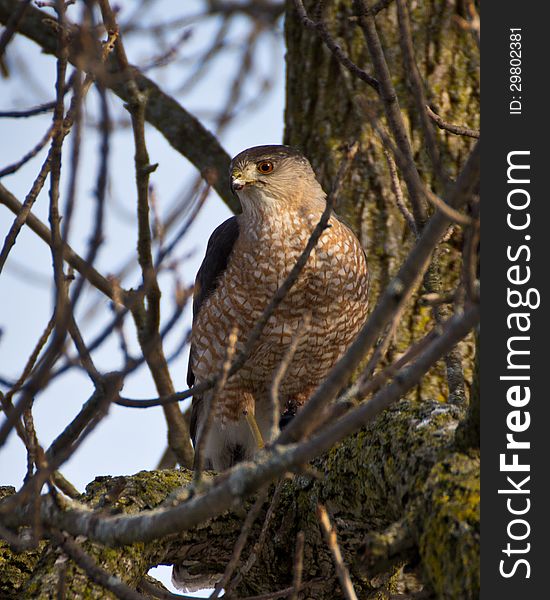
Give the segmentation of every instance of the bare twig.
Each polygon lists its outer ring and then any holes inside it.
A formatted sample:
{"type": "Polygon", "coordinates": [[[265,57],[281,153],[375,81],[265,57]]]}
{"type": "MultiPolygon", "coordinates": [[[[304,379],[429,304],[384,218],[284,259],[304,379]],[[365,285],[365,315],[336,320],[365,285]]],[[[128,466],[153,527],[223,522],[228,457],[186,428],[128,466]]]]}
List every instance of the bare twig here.
{"type": "Polygon", "coordinates": [[[259,494],[254,504],[249,511],[244,522],[237,540],[234,547],[232,555],[225,569],[222,579],[217,583],[213,592],[209,597],[210,600],[216,600],[221,592],[228,584],[237,566],[253,526],[266,500],[268,488],[266,486],[259,494]]]}
{"type": "Polygon", "coordinates": [[[54,541],[63,549],[64,553],[82,569],[88,576],[91,580],[113,594],[118,598],[125,600],[147,600],[147,597],[137,592],[111,573],[108,572],[98,565],[94,559],[87,553],[83,549],[73,538],[65,533],[59,532],[51,532],[50,534],[54,541]]]}
{"type": "Polygon", "coordinates": [[[468,230],[465,235],[463,255],[462,278],[465,288],[467,298],[474,302],[479,301],[479,281],[478,277],[479,263],[479,255],[480,227],[479,220],[476,220],[473,227],[468,230]]]}
{"type": "Polygon", "coordinates": [[[332,554],[337,575],[344,595],[347,600],[357,600],[357,596],[353,587],[348,570],[344,562],[342,554],[337,541],[337,535],[330,521],[326,508],[322,504],[317,504],[317,515],[327,544],[332,554]]]}
{"type": "Polygon", "coordinates": [[[417,237],[418,233],[413,215],[410,212],[405,203],[402,192],[394,159],[388,148],[384,148],[384,153],[389,167],[391,186],[395,197],[396,203],[410,229],[415,237],[417,237]]]}
{"type": "Polygon", "coordinates": [[[284,377],[298,347],[304,336],[307,332],[309,328],[311,320],[311,313],[305,313],[303,321],[298,329],[295,333],[289,346],[283,358],[280,362],[273,376],[269,391],[269,396],[271,407],[271,418],[270,431],[268,439],[271,443],[274,440],[278,432],[278,425],[281,414],[281,410],[279,398],[279,386],[284,377]]]}
{"type": "Polygon", "coordinates": [[[69,232],[76,203],[77,189],[77,181],[80,163],[80,152],[82,140],[82,107],[83,103],[82,90],[82,79],[81,72],[77,70],[75,73],[73,87],[73,100],[72,105],[74,112],[71,141],[71,151],[69,169],[68,183],[63,218],[62,239],[65,241],[69,239],[69,232]]]}
{"type": "MultiPolygon", "coordinates": [[[[23,421],[25,432],[25,438],[27,441],[26,445],[27,449],[27,472],[25,477],[25,481],[32,476],[35,466],[37,466],[39,460],[38,455],[40,451],[32,413],[32,404],[23,412],[23,421]]],[[[38,538],[35,533],[35,538],[38,538]]]]}
{"type": "Polygon", "coordinates": [[[293,591],[290,600],[298,600],[298,592],[300,591],[302,583],[303,563],[303,558],[305,535],[303,531],[299,531],[296,537],[296,542],[294,563],[293,582],[293,591]]]}
{"type": "Polygon", "coordinates": [[[38,154],[45,146],[51,138],[55,126],[52,124],[38,143],[18,161],[0,170],[0,178],[13,173],[17,171],[30,160],[38,154]]]}
{"type": "MultiPolygon", "coordinates": [[[[90,239],[87,253],[85,257],[85,262],[90,268],[94,264],[98,251],[103,239],[103,229],[105,200],[108,176],[108,169],[110,153],[109,152],[110,146],[109,141],[111,130],[111,124],[108,106],[105,91],[101,85],[97,86],[100,98],[101,118],[101,136],[99,152],[100,160],[95,193],[96,201],[96,209],[94,217],[94,228],[90,239]]],[[[74,311],[86,280],[83,275],[76,283],[74,291],[71,298],[73,312],[74,311]]],[[[68,223],[65,230],[65,239],[67,239],[68,223]]],[[[119,294],[118,301],[122,300],[122,294],[119,294]]]]}
{"type": "Polygon", "coordinates": [[[53,314],[28,359],[23,371],[18,379],[5,396],[9,400],[19,391],[30,374],[35,365],[39,355],[47,341],[53,329],[55,321],[54,315],[53,314]]]}
{"type": "Polygon", "coordinates": [[[71,316],[69,326],[69,332],[72,338],[78,353],[82,365],[88,374],[91,380],[94,384],[98,384],[102,381],[102,377],[94,364],[89,350],[85,343],[73,313],[71,316]]]}
{"type": "Polygon", "coordinates": [[[413,98],[428,152],[435,174],[441,185],[447,185],[449,177],[445,171],[436,137],[424,109],[427,104],[423,81],[420,74],[415,56],[408,7],[405,0],[396,0],[399,29],[400,33],[399,38],[406,73],[411,86],[413,98]]]}
{"type": "Polygon", "coordinates": [[[380,95],[390,130],[403,157],[406,167],[403,173],[411,201],[417,229],[421,231],[427,219],[426,207],[420,178],[417,170],[397,97],[379,37],[374,17],[369,11],[366,0],[353,0],[359,15],[359,23],[363,31],[377,78],[380,84],[380,95]]]}
{"type": "Polygon", "coordinates": [[[375,348],[372,355],[357,382],[370,380],[378,364],[382,361],[386,354],[394,337],[405,307],[406,303],[406,301],[396,310],[394,315],[387,327],[384,335],[375,348]]]}
{"type": "Polygon", "coordinates": [[[438,115],[426,104],[426,111],[431,120],[440,128],[450,132],[456,135],[472,137],[476,139],[480,137],[480,131],[475,129],[470,128],[451,124],[445,121],[438,115]]]}
{"type": "Polygon", "coordinates": [[[294,6],[303,25],[309,29],[316,31],[333,56],[348,70],[375,90],[380,93],[380,82],[365,71],[359,67],[349,58],[331,36],[322,20],[314,21],[308,16],[302,0],[294,0],[294,6]]]}
{"type": "Polygon", "coordinates": [[[277,483],[268,509],[262,527],[260,534],[249,555],[246,562],[232,580],[227,586],[226,591],[228,595],[239,585],[242,580],[248,573],[254,565],[260,556],[265,544],[267,538],[267,534],[276,510],[278,507],[283,487],[283,479],[277,483]]]}
{"type": "Polygon", "coordinates": [[[33,108],[22,110],[0,111],[0,118],[25,118],[52,111],[55,107],[56,101],[45,103],[37,106],[33,108]]]}
{"type": "MultiPolygon", "coordinates": [[[[33,183],[32,187],[25,199],[24,203],[19,205],[17,212],[13,210],[13,204],[9,207],[17,215],[5,238],[0,255],[0,273],[1,273],[11,249],[15,243],[20,230],[27,220],[35,200],[42,188],[50,171],[52,158],[51,149],[44,162],[38,175],[33,183]]],[[[48,235],[51,243],[51,234],[48,230],[48,235]]]]}
{"type": "Polygon", "coordinates": [[[452,208],[442,199],[425,186],[426,197],[433,206],[444,212],[455,222],[464,226],[468,226],[472,224],[472,220],[469,216],[464,214],[459,211],[452,208]]]}
{"type": "MultiPolygon", "coordinates": [[[[187,233],[203,206],[211,190],[211,185],[215,178],[211,182],[206,185],[201,193],[193,210],[177,232],[171,242],[165,246],[159,248],[159,252],[155,261],[155,268],[159,269],[163,260],[171,254],[176,246],[183,238],[187,233]]],[[[165,230],[168,223],[165,221],[162,225],[165,230]]],[[[205,175],[208,179],[208,174],[205,175]]]]}
{"type": "Polygon", "coordinates": [[[77,498],[81,495],[79,491],[75,488],[73,484],[64,477],[62,473],[58,471],[54,471],[52,475],[52,480],[56,487],[69,497],[73,499],[77,498]]]}

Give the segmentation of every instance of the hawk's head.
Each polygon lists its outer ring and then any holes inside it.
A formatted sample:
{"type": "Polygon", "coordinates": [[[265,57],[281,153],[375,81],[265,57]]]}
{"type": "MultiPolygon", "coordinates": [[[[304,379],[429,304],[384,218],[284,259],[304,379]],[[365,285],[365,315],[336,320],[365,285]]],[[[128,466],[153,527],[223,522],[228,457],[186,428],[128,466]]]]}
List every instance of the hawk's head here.
{"type": "Polygon", "coordinates": [[[290,146],[278,145],[268,145],[249,148],[240,153],[231,161],[230,170],[231,189],[237,194],[245,211],[249,208],[261,209],[262,207],[285,208],[290,204],[309,205],[323,206],[325,194],[316,179],[315,174],[308,160],[296,149],[290,146]]]}

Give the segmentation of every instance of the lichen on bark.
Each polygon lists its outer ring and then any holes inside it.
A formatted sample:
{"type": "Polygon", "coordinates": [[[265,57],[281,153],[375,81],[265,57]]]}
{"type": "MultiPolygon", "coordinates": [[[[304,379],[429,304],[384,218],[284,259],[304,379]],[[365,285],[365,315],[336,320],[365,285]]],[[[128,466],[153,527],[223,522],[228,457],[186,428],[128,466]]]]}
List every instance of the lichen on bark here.
{"type": "MultiPolygon", "coordinates": [[[[304,531],[306,538],[304,561],[305,598],[320,600],[342,598],[329,551],[321,537],[315,511],[318,501],[328,508],[356,588],[361,598],[382,598],[399,586],[395,573],[404,562],[413,561],[427,590],[440,598],[475,599],[479,593],[479,460],[474,437],[464,438],[465,409],[445,402],[448,394],[443,365],[438,365],[408,397],[381,415],[378,419],[313,462],[320,479],[310,474],[297,475],[283,483],[279,504],[262,550],[235,592],[243,596],[271,592],[291,584],[296,533],[304,531]]],[[[300,146],[311,160],[326,190],[330,188],[343,154],[343,145],[359,139],[361,148],[336,209],[353,225],[366,248],[371,272],[371,307],[415,241],[393,200],[383,148],[355,101],[358,94],[377,107],[377,94],[339,66],[314,33],[304,28],[294,14],[293,1],[289,0],[286,22],[287,68],[286,142],[300,146]]],[[[411,2],[414,44],[430,103],[445,120],[476,127],[478,123],[479,87],[478,53],[470,34],[455,25],[463,2],[411,2]]],[[[243,499],[242,507],[229,507],[224,514],[170,537],[111,549],[87,539],[78,542],[105,570],[135,588],[152,565],[183,563],[195,583],[211,584],[226,567],[252,499],[243,499]]],[[[109,593],[91,581],[51,543],[46,542],[32,551],[16,554],[5,545],[0,546],[0,591],[10,598],[54,598],[64,578],[68,597],[109,598],[109,593]]],[[[188,471],[151,471],[128,477],[97,477],[80,500],[101,514],[136,513],[158,506],[192,479],[188,471]]],[[[419,169],[424,182],[437,186],[423,145],[418,116],[410,94],[399,48],[394,6],[381,12],[376,19],[419,169]]],[[[325,17],[329,30],[355,62],[369,70],[369,58],[361,31],[355,24],[351,0],[328,2],[325,17]]],[[[433,326],[432,312],[415,298],[403,315],[388,359],[394,358],[433,326]]],[[[458,229],[439,251],[438,273],[443,291],[456,287],[460,261],[461,238],[458,229]]],[[[454,178],[470,148],[471,141],[437,130],[446,168],[454,178]]],[[[267,508],[266,504],[251,532],[243,560],[247,560],[252,542],[257,541],[267,508]]],[[[471,342],[460,346],[467,377],[471,369],[473,351],[471,342]]],[[[170,109],[156,125],[172,138],[170,109]]],[[[468,416],[474,426],[477,420],[474,402],[468,416]]],[[[314,2],[305,2],[310,11],[314,2]]]]}
{"type": "MultiPolygon", "coordinates": [[[[383,146],[355,99],[359,96],[379,115],[381,124],[385,123],[378,96],[373,89],[339,65],[316,33],[304,27],[295,13],[293,0],[288,0],[285,30],[287,50],[286,74],[285,142],[301,147],[311,161],[326,190],[330,189],[343,155],[345,145],[357,140],[361,145],[347,182],[337,201],[336,210],[354,227],[366,249],[371,277],[370,303],[373,307],[380,292],[384,290],[413,244],[414,239],[396,205],[383,146]]],[[[457,25],[456,17],[463,16],[463,2],[438,3],[423,1],[410,3],[413,40],[416,57],[430,104],[447,120],[475,127],[479,126],[479,51],[471,34],[457,25]]],[[[409,85],[400,45],[395,3],[377,14],[376,22],[411,144],[413,153],[421,178],[439,192],[425,145],[416,108],[409,85]]],[[[372,68],[365,42],[357,22],[352,0],[339,0],[326,4],[323,14],[327,28],[336,41],[356,64],[373,75],[372,68]]],[[[433,326],[431,308],[421,305],[416,296],[402,315],[394,341],[388,352],[388,361],[395,357],[433,326]]],[[[453,234],[438,250],[437,278],[443,291],[451,291],[457,286],[461,269],[462,236],[458,227],[453,234]]],[[[440,130],[434,125],[444,164],[452,178],[456,176],[472,146],[472,140],[440,130]]],[[[444,366],[441,361],[424,378],[411,397],[447,399],[448,395],[444,366]]],[[[472,380],[473,340],[460,344],[466,378],[472,380]]],[[[304,3],[313,19],[316,3],[309,1],[304,3]]]]}
{"type": "MultiPolygon", "coordinates": [[[[454,446],[455,430],[463,414],[459,407],[432,401],[403,400],[381,415],[378,419],[312,463],[320,478],[300,474],[284,482],[276,512],[268,531],[267,541],[253,566],[236,591],[242,596],[265,593],[291,585],[294,541],[298,531],[305,531],[304,581],[309,582],[308,597],[323,600],[341,597],[331,557],[321,535],[316,515],[316,506],[319,501],[327,507],[338,533],[340,544],[357,590],[363,598],[381,598],[395,587],[394,569],[405,561],[397,562],[381,576],[365,570],[363,552],[367,537],[377,531],[382,537],[397,520],[407,522],[423,581],[442,598],[475,598],[479,585],[477,566],[479,555],[479,486],[476,456],[459,453],[454,446]],[[448,595],[460,587],[461,595],[448,595]]],[[[109,549],[87,540],[82,541],[83,548],[108,571],[134,587],[152,566],[183,561],[195,581],[212,582],[226,567],[251,499],[188,531],[147,543],[109,549]]],[[[134,513],[158,506],[183,485],[188,485],[191,477],[187,471],[152,471],[129,477],[101,477],[90,484],[80,500],[99,511],[134,513]]],[[[38,564],[16,598],[46,598],[56,590],[61,575],[58,550],[51,546],[46,547],[38,564]]],[[[66,565],[66,586],[83,597],[108,597],[103,589],[89,582],[82,572],[68,561],[66,565]]],[[[267,501],[251,533],[243,561],[258,537],[268,505],[267,501]]],[[[13,553],[11,561],[20,559],[13,553]]]]}

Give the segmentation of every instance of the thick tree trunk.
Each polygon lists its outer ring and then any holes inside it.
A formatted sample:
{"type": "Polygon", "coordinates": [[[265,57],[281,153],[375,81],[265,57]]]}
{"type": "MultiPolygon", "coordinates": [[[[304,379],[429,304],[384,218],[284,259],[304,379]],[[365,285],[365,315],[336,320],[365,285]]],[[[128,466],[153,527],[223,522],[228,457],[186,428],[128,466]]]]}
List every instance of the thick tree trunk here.
{"type": "MultiPolygon", "coordinates": [[[[465,435],[463,425],[458,446],[454,434],[465,414],[464,406],[446,402],[449,392],[443,363],[432,370],[415,392],[314,464],[320,478],[301,475],[283,484],[278,506],[264,545],[236,592],[241,596],[271,592],[291,585],[296,533],[305,532],[304,589],[300,597],[318,600],[342,598],[332,560],[321,535],[315,511],[318,501],[327,506],[360,599],[380,597],[396,587],[395,566],[412,561],[428,589],[439,598],[469,600],[479,596],[479,459],[474,449],[476,436],[465,435]]],[[[359,139],[361,149],[337,208],[359,233],[368,253],[372,284],[371,303],[372,307],[414,241],[394,201],[382,146],[361,111],[357,96],[362,96],[380,113],[375,92],[340,68],[314,32],[304,28],[294,14],[293,2],[289,0],[286,23],[287,75],[286,142],[303,147],[328,190],[342,158],[342,145],[359,139]]],[[[462,2],[412,2],[415,49],[430,101],[444,119],[473,127],[478,126],[478,51],[469,33],[457,27],[455,17],[462,12],[462,2]]],[[[241,507],[171,538],[111,550],[85,539],[81,546],[107,571],[135,588],[151,566],[181,562],[207,586],[226,567],[250,502],[246,500],[241,507]]],[[[67,597],[112,598],[70,561],[61,560],[55,544],[17,555],[2,542],[0,546],[0,595],[15,598],[55,598],[63,585],[67,597]]],[[[105,511],[135,512],[160,505],[171,492],[190,481],[189,472],[161,471],[120,478],[100,478],[90,485],[82,501],[105,511]]],[[[433,177],[402,63],[394,6],[378,14],[377,21],[422,178],[431,184],[433,177]]],[[[329,2],[325,18],[330,31],[354,61],[369,71],[369,60],[361,30],[354,25],[351,0],[329,2]]],[[[433,326],[431,310],[414,301],[403,315],[389,358],[402,351],[433,326]]],[[[455,234],[439,253],[436,272],[444,292],[455,288],[459,271],[460,234],[455,234]]],[[[438,131],[445,165],[454,177],[470,147],[469,140],[438,131]]],[[[264,520],[267,502],[253,527],[242,560],[246,561],[264,520]]],[[[467,379],[471,377],[472,342],[460,345],[467,379]]],[[[162,132],[171,117],[167,113],[157,125],[162,132]]],[[[476,411],[470,411],[469,422],[476,426],[476,411]]],[[[9,2],[0,0],[0,9],[9,2]]]]}
{"type": "MultiPolygon", "coordinates": [[[[402,401],[372,424],[313,464],[320,477],[298,476],[284,483],[265,544],[258,553],[257,560],[236,591],[240,597],[283,589],[292,583],[295,537],[300,530],[305,532],[304,580],[309,586],[302,597],[318,600],[343,598],[331,558],[323,539],[316,515],[318,501],[327,506],[360,598],[380,598],[397,586],[393,567],[408,559],[418,563],[423,580],[441,598],[468,600],[477,598],[479,587],[479,483],[477,458],[455,450],[453,434],[461,416],[460,408],[435,402],[402,401]]],[[[243,505],[182,534],[149,543],[111,549],[84,540],[83,548],[108,572],[135,587],[150,567],[160,563],[184,562],[190,574],[197,575],[190,583],[210,584],[225,568],[242,525],[243,514],[250,505],[248,500],[243,505]]],[[[37,599],[55,597],[61,580],[65,582],[67,598],[85,597],[104,598],[111,597],[103,588],[91,582],[72,561],[59,561],[59,552],[49,545],[40,553],[15,554],[0,544],[0,592],[4,597],[37,599]]],[[[158,506],[175,490],[190,481],[186,471],[141,472],[133,477],[99,478],[88,487],[82,501],[93,507],[101,507],[110,514],[121,512],[133,513],[158,506]]],[[[242,560],[247,562],[250,550],[257,540],[269,503],[269,497],[252,530],[242,560]]]]}
{"type": "MultiPolygon", "coordinates": [[[[339,65],[316,33],[304,27],[295,12],[293,0],[287,0],[286,37],[287,90],[285,120],[286,125],[285,142],[303,148],[328,192],[341,160],[344,146],[356,140],[360,141],[360,150],[335,209],[357,230],[366,249],[371,277],[371,307],[393,276],[412,245],[414,238],[396,204],[383,147],[360,105],[363,99],[385,124],[379,96],[371,87],[339,65]]],[[[445,120],[475,127],[479,126],[479,51],[471,34],[457,26],[456,18],[464,15],[464,2],[433,2],[426,0],[407,3],[414,7],[411,16],[415,54],[425,83],[427,100],[445,120]]],[[[428,184],[434,181],[433,168],[427,155],[418,115],[410,88],[399,42],[399,30],[394,3],[377,14],[376,22],[421,177],[428,184]]],[[[370,73],[374,73],[361,29],[352,18],[356,15],[352,0],[337,0],[326,4],[324,19],[328,29],[336,41],[357,65],[370,73]]],[[[389,358],[401,352],[433,326],[431,309],[413,300],[402,317],[389,358]]],[[[433,275],[443,291],[451,291],[457,286],[460,269],[462,234],[458,230],[440,250],[433,275]]],[[[434,126],[442,152],[443,162],[452,178],[456,176],[472,145],[472,138],[455,136],[434,126]]],[[[413,397],[447,400],[449,391],[442,361],[422,380],[413,397]]],[[[471,380],[472,339],[460,346],[467,378],[471,380]]],[[[311,17],[315,19],[315,1],[304,2],[311,17]]]]}

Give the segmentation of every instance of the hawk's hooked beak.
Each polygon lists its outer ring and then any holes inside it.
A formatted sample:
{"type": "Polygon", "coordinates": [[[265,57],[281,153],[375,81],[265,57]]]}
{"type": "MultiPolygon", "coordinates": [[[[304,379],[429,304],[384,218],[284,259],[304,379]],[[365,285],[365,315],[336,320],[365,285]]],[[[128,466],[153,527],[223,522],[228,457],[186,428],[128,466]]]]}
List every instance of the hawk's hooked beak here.
{"type": "Polygon", "coordinates": [[[234,193],[241,190],[248,184],[254,182],[248,177],[245,174],[241,169],[236,168],[232,172],[230,178],[230,184],[231,188],[234,193]]]}
{"type": "Polygon", "coordinates": [[[241,177],[237,177],[239,176],[232,175],[231,178],[231,189],[234,193],[241,190],[245,187],[246,183],[246,181],[241,177]]]}

